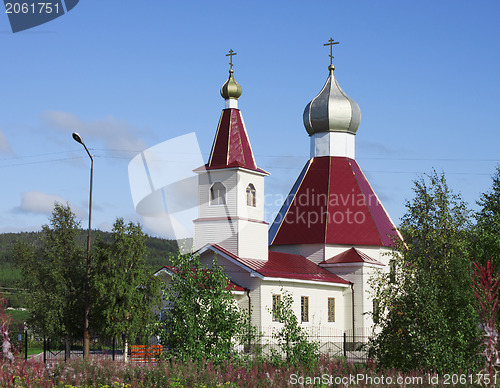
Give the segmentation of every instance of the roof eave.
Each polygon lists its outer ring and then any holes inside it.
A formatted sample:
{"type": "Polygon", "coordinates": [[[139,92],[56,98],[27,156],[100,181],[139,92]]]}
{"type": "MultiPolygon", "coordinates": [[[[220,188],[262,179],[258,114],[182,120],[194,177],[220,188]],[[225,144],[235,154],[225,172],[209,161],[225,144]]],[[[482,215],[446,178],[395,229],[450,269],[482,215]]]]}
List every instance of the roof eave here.
{"type": "Polygon", "coordinates": [[[265,276],[261,278],[264,281],[269,281],[288,282],[297,283],[308,284],[312,284],[316,285],[319,284],[338,287],[349,287],[349,282],[344,283],[328,281],[314,280],[309,280],[292,278],[274,277],[265,277],[265,276]]]}
{"type": "Polygon", "coordinates": [[[379,263],[381,264],[373,263],[359,262],[356,262],[352,263],[320,263],[319,266],[323,268],[345,267],[363,267],[361,266],[369,267],[373,267],[373,268],[386,266],[385,264],[379,263]]]}

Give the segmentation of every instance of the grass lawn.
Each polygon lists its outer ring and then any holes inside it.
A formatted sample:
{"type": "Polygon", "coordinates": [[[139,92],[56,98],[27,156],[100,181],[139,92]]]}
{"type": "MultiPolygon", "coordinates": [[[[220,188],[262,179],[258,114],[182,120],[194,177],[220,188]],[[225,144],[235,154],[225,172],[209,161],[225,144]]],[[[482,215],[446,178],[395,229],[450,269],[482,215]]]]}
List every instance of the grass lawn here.
{"type": "Polygon", "coordinates": [[[6,310],[6,312],[11,318],[12,319],[11,324],[12,326],[20,324],[22,324],[28,320],[31,316],[30,312],[29,311],[15,310],[10,309],[6,310]]]}
{"type": "MultiPolygon", "coordinates": [[[[25,322],[31,317],[30,311],[16,310],[9,309],[5,311],[12,319],[10,324],[11,330],[15,330],[25,322]]],[[[28,348],[28,355],[38,354],[43,352],[43,345],[36,343],[32,344],[31,341],[28,348]]],[[[24,336],[23,341],[21,345],[17,343],[13,337],[12,340],[15,341],[15,347],[20,346],[24,349],[24,336]]]]}
{"type": "Polygon", "coordinates": [[[28,356],[35,355],[39,354],[43,352],[43,346],[33,345],[29,345],[28,348],[28,356]]]}

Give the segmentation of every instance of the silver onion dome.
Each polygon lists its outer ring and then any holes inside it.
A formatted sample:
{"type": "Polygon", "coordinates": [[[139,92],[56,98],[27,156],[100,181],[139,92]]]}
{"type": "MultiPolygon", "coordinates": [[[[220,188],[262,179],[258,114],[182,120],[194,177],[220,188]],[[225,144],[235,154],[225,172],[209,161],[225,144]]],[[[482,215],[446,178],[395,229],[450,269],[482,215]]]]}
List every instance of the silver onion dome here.
{"type": "Polygon", "coordinates": [[[338,84],[334,74],[335,66],[331,65],[329,67],[330,74],[322,90],[306,107],[304,111],[303,118],[304,124],[307,131],[310,136],[316,133],[327,132],[345,132],[355,134],[360,124],[361,116],[360,108],[356,102],[347,96],[338,84]]]}

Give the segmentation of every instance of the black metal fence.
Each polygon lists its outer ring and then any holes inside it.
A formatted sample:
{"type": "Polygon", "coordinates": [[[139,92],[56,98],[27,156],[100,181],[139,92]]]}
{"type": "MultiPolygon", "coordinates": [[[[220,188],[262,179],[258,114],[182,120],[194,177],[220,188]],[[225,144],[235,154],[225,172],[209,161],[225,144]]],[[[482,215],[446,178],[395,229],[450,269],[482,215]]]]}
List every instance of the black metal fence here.
{"type": "MultiPolygon", "coordinates": [[[[328,355],[332,357],[345,357],[346,360],[354,362],[366,362],[368,359],[368,352],[367,347],[370,334],[368,330],[364,329],[359,329],[343,331],[325,327],[305,327],[303,328],[307,335],[309,341],[317,343],[319,347],[319,352],[324,355],[328,355]]],[[[272,327],[260,329],[261,336],[253,346],[253,352],[258,351],[265,355],[271,354],[272,350],[279,353],[280,351],[276,334],[278,329],[272,327]]]]}
{"type": "MultiPolygon", "coordinates": [[[[370,333],[366,330],[362,329],[343,331],[322,327],[303,327],[309,341],[317,343],[321,354],[333,357],[344,357],[347,361],[363,363],[368,360],[367,347],[370,333]]],[[[48,363],[83,357],[83,342],[79,341],[72,343],[68,354],[64,339],[37,338],[27,332],[20,329],[16,335],[11,335],[12,340],[17,336],[18,341],[14,344],[19,352],[25,355],[30,353],[29,358],[48,363]]],[[[268,355],[274,353],[280,354],[281,350],[278,343],[277,327],[266,327],[259,330],[260,335],[248,347],[248,344],[236,346],[234,350],[240,353],[268,355]]],[[[125,347],[123,342],[118,340],[109,340],[105,341],[93,338],[90,344],[90,358],[95,358],[115,360],[123,360],[125,347]]],[[[156,338],[148,344],[157,344],[156,338]]]]}
{"type": "MultiPolygon", "coordinates": [[[[66,344],[64,339],[44,338],[33,337],[26,333],[25,340],[26,347],[25,356],[35,360],[47,363],[58,361],[64,361],[70,359],[83,358],[83,341],[78,341],[72,342],[69,347],[69,351],[66,351],[66,344]]],[[[95,338],[91,340],[90,347],[89,358],[95,358],[117,360],[123,359],[123,344],[115,340],[103,341],[95,338]]]]}
{"type": "MultiPolygon", "coordinates": [[[[64,341],[56,341],[49,339],[45,339],[44,354],[44,362],[64,359],[65,361],[69,358],[83,358],[83,342],[79,341],[72,343],[68,354],[65,349],[66,345],[64,341]]],[[[117,347],[116,341],[103,341],[96,338],[93,338],[90,343],[89,356],[92,357],[116,359],[121,358],[124,354],[120,343],[117,347]]]]}

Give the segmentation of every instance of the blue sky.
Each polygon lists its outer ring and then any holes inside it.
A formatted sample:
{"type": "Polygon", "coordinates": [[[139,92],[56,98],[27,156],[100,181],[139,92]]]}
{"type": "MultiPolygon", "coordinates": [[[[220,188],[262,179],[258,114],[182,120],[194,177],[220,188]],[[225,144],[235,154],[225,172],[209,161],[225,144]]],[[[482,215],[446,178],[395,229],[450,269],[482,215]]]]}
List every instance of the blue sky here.
{"type": "MultiPolygon", "coordinates": [[[[146,148],[194,131],[206,161],[224,103],[218,91],[227,78],[229,48],[239,53],[234,58],[235,77],[244,90],[239,102],[258,166],[270,172],[265,189],[272,199],[286,195],[309,156],[309,140],[301,119],[304,107],[321,89],[328,75],[329,51],[323,45],[331,37],[340,42],[334,53],[335,75],[343,90],[360,105],[362,118],[356,138],[356,159],[396,224],[405,211],[405,200],[413,198],[412,181],[434,169],[445,172],[451,187],[473,206],[480,195],[491,187],[491,177],[499,163],[500,121],[500,74],[498,70],[500,39],[500,1],[367,1],[236,1],[84,0],[67,14],[39,27],[13,34],[6,15],[0,16],[0,43],[3,50],[0,116],[0,173],[1,179],[0,232],[39,230],[47,222],[54,200],[68,202],[87,228],[89,159],[82,147],[71,138],[72,131],[79,131],[95,158],[93,227],[109,230],[116,217],[144,223],[147,232],[161,237],[169,233],[136,214],[129,187],[128,164],[132,157],[146,148]]],[[[269,222],[278,204],[267,211],[269,222]]]]}

